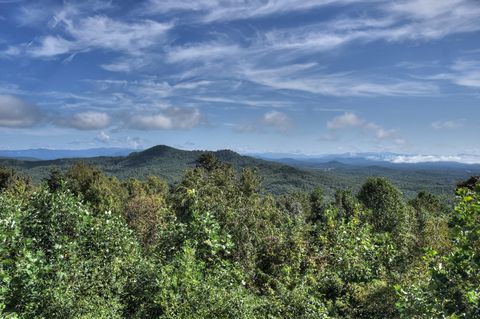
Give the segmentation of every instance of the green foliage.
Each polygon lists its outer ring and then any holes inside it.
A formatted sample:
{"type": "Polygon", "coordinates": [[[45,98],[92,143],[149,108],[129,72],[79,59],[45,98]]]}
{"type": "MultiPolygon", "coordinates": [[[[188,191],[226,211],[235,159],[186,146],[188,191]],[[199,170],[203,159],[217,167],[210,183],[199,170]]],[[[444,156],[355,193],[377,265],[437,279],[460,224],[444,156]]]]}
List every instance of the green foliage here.
{"type": "Polygon", "coordinates": [[[462,188],[457,191],[458,202],[455,208],[455,214],[451,222],[450,239],[452,243],[451,251],[442,255],[434,250],[429,250],[424,258],[428,268],[427,278],[403,287],[398,285],[397,289],[400,299],[397,306],[401,310],[403,317],[408,318],[415,317],[420,318],[475,318],[480,316],[480,193],[478,188],[474,191],[468,188],[462,188]]]}
{"type": "Polygon", "coordinates": [[[312,319],[325,319],[329,318],[328,311],[319,294],[306,282],[298,282],[296,286],[291,287],[282,285],[278,286],[274,294],[265,298],[266,300],[264,307],[257,318],[289,318],[312,319]]]}
{"type": "Polygon", "coordinates": [[[448,226],[448,221],[450,212],[450,208],[435,195],[422,191],[413,199],[408,203],[413,207],[415,214],[415,234],[416,232],[419,247],[429,248],[441,252],[446,252],[450,246],[448,226]]]}
{"type": "Polygon", "coordinates": [[[65,186],[75,194],[79,195],[85,200],[89,202],[96,211],[101,212],[109,210],[119,214],[123,208],[122,206],[123,200],[126,195],[125,191],[118,179],[114,177],[106,177],[99,169],[87,164],[83,162],[79,162],[72,166],[65,174],[65,186]]]}
{"type": "Polygon", "coordinates": [[[200,155],[197,161],[198,165],[198,167],[200,167],[204,169],[209,172],[212,171],[217,170],[222,168],[225,164],[220,161],[214,154],[210,152],[207,152],[200,155]]]}
{"type": "Polygon", "coordinates": [[[321,269],[319,275],[319,288],[324,294],[331,313],[343,318],[385,318],[386,313],[390,313],[389,317],[394,317],[394,294],[389,284],[389,274],[391,270],[393,261],[397,255],[393,239],[387,234],[374,232],[371,225],[360,222],[360,217],[363,212],[357,204],[350,218],[339,217],[338,207],[327,208],[324,213],[325,221],[317,240],[321,248],[319,254],[321,269]]]}
{"type": "Polygon", "coordinates": [[[337,190],[335,194],[335,206],[338,208],[340,217],[344,217],[348,219],[354,216],[356,210],[358,205],[358,201],[354,196],[350,190],[337,190]]]}
{"type": "Polygon", "coordinates": [[[145,194],[141,195],[135,195],[127,200],[123,213],[130,228],[133,229],[142,246],[147,249],[158,242],[159,238],[163,231],[167,230],[175,220],[175,216],[167,206],[164,198],[160,195],[150,195],[145,194]]]}
{"type": "Polygon", "coordinates": [[[32,195],[28,203],[19,202],[6,195],[0,196],[2,225],[11,225],[8,233],[2,231],[2,235],[13,233],[1,252],[8,257],[2,259],[2,269],[7,271],[5,277],[9,285],[3,297],[4,313],[17,312],[28,318],[76,318],[94,316],[98,318],[120,318],[122,313],[122,294],[130,278],[138,257],[138,246],[122,219],[108,211],[98,215],[92,214],[89,208],[78,202],[76,198],[67,192],[51,193],[47,190],[41,189],[32,195]]]}
{"type": "MultiPolygon", "coordinates": [[[[42,186],[34,188],[12,170],[0,171],[4,187],[0,194],[0,318],[321,318],[479,318],[480,280],[480,193],[475,186],[459,189],[456,210],[451,209],[435,196],[422,191],[407,204],[401,192],[384,178],[369,179],[361,188],[356,198],[351,190],[338,190],[330,201],[320,186],[309,192],[293,191],[277,196],[264,192],[261,185],[262,178],[255,169],[238,170],[208,153],[177,184],[170,186],[158,176],[148,176],[145,180],[129,179],[122,182],[87,164],[78,164],[65,171],[53,170],[42,186]]],[[[158,148],[131,156],[132,165],[144,157],[155,158],[159,153],[177,156],[170,148],[158,148]]],[[[223,151],[218,153],[223,159],[235,157],[233,152],[223,151]]]]}
{"type": "Polygon", "coordinates": [[[258,308],[260,304],[257,297],[249,293],[236,270],[232,266],[226,265],[222,267],[210,268],[201,260],[197,258],[199,254],[194,249],[187,245],[177,254],[172,263],[163,266],[157,278],[157,285],[162,288],[154,295],[154,302],[160,306],[162,315],[158,318],[258,318],[258,308]]]}
{"type": "Polygon", "coordinates": [[[364,204],[367,209],[371,210],[371,214],[368,216],[368,220],[374,227],[376,231],[383,232],[392,232],[399,228],[405,217],[405,206],[403,202],[403,197],[399,190],[394,187],[390,182],[383,178],[370,178],[362,187],[358,195],[359,200],[364,204]]]}
{"type": "Polygon", "coordinates": [[[32,186],[31,183],[30,178],[19,173],[13,169],[1,166],[0,167],[0,192],[9,192],[14,194],[20,196],[31,191],[32,186]]]}
{"type": "Polygon", "coordinates": [[[241,174],[239,186],[240,191],[246,196],[250,196],[259,192],[262,180],[255,170],[254,170],[250,168],[245,168],[247,169],[243,169],[241,174]]]}
{"type": "Polygon", "coordinates": [[[190,221],[187,225],[186,230],[192,246],[196,249],[199,259],[212,263],[218,259],[229,255],[233,244],[231,240],[231,236],[222,229],[213,215],[207,210],[203,210],[199,205],[195,189],[189,189],[187,192],[189,205],[187,209],[190,216],[190,221]]]}

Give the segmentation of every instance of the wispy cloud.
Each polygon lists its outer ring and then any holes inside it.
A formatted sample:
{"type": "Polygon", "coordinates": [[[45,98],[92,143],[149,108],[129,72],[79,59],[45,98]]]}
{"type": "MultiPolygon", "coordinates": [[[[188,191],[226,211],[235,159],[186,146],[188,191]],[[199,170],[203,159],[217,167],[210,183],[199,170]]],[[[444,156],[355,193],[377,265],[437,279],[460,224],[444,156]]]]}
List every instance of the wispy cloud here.
{"type": "Polygon", "coordinates": [[[474,9],[475,5],[474,1],[466,0],[445,0],[441,1],[431,0],[405,0],[401,1],[390,2],[385,6],[388,11],[404,16],[408,16],[414,19],[430,19],[447,15],[450,15],[456,11],[462,12],[468,9],[474,9]]]}
{"type": "Polygon", "coordinates": [[[423,40],[427,41],[442,38],[452,34],[476,31],[480,30],[480,7],[471,0],[448,0],[444,1],[426,0],[409,0],[393,2],[387,1],[377,4],[377,15],[367,16],[354,16],[340,17],[303,27],[275,30],[266,33],[265,40],[274,48],[280,49],[328,51],[355,41],[369,42],[381,40],[391,42],[423,40]]]}
{"type": "Polygon", "coordinates": [[[283,14],[289,12],[302,11],[314,8],[326,6],[339,5],[358,2],[377,2],[373,0],[265,0],[242,1],[230,0],[199,0],[194,2],[183,0],[150,0],[147,6],[149,12],[165,13],[173,11],[186,11],[195,12],[200,15],[199,20],[206,23],[220,21],[242,20],[273,15],[283,14]]]}
{"type": "MultiPolygon", "coordinates": [[[[198,1],[194,3],[181,0],[175,1],[152,1],[147,3],[151,17],[176,12],[197,12],[205,22],[250,18],[305,10],[320,7],[375,2],[376,8],[370,7],[366,14],[359,15],[346,10],[347,14],[305,26],[293,28],[277,28],[257,32],[241,43],[221,32],[213,33],[209,40],[192,43],[186,43],[159,47],[176,25],[170,22],[159,22],[155,19],[143,19],[138,11],[128,20],[118,20],[96,12],[92,15],[82,7],[66,4],[55,12],[50,22],[50,33],[27,45],[10,46],[3,51],[3,55],[15,55],[26,53],[39,58],[52,57],[95,50],[115,51],[121,56],[108,63],[100,64],[103,69],[114,72],[130,72],[150,66],[156,61],[175,65],[177,71],[192,65],[205,66],[197,72],[207,72],[208,76],[215,76],[221,71],[224,78],[246,78],[252,82],[278,89],[298,90],[316,94],[340,96],[363,96],[378,95],[385,96],[434,94],[437,90],[435,85],[425,81],[406,79],[365,78],[354,74],[322,71],[314,74],[297,70],[299,57],[305,59],[308,66],[313,53],[331,51],[357,41],[365,42],[380,41],[394,42],[438,39],[452,34],[480,30],[480,7],[475,5],[472,0],[450,0],[442,1],[420,0],[408,0],[397,2],[366,0],[337,0],[287,1],[279,0],[259,1],[198,1]]],[[[462,78],[458,77],[456,81],[462,85],[478,86],[478,73],[465,71],[462,78]]],[[[451,76],[447,74],[427,79],[433,81],[451,76]]],[[[38,12],[35,7],[29,11],[38,12]]]]}
{"type": "MultiPolygon", "coordinates": [[[[37,24],[41,22],[49,24],[48,34],[28,43],[10,47],[4,54],[16,55],[25,54],[39,58],[47,58],[67,54],[84,52],[94,50],[108,50],[135,56],[141,54],[143,50],[159,43],[169,29],[173,27],[172,23],[163,23],[146,19],[136,19],[131,21],[114,19],[106,15],[99,14],[94,10],[87,11],[85,6],[66,3],[61,7],[46,7],[40,4],[21,7],[21,13],[19,17],[23,24],[37,24]]],[[[98,10],[104,9],[109,6],[98,6],[98,10]]]]}
{"type": "Polygon", "coordinates": [[[283,67],[264,69],[247,68],[241,71],[245,77],[251,81],[277,89],[286,89],[303,91],[322,95],[343,96],[379,96],[422,95],[431,95],[437,93],[437,87],[433,84],[426,82],[407,80],[396,80],[386,79],[376,82],[355,75],[351,73],[325,73],[314,63],[304,64],[291,65],[283,67]]]}
{"type": "Polygon", "coordinates": [[[480,88],[480,60],[472,60],[458,59],[454,64],[450,66],[449,72],[441,73],[424,77],[428,79],[441,80],[446,80],[458,85],[466,87],[475,88],[480,88]]]}
{"type": "Polygon", "coordinates": [[[74,40],[67,40],[59,36],[47,36],[41,39],[39,44],[28,47],[27,52],[33,56],[42,57],[49,57],[67,53],[76,52],[88,51],[92,49],[101,49],[124,52],[133,55],[140,54],[141,50],[156,44],[158,41],[172,25],[148,20],[138,22],[128,23],[114,20],[105,16],[93,16],[76,20],[65,18],[57,25],[64,28],[64,32],[74,40]]]}
{"type": "Polygon", "coordinates": [[[217,59],[225,59],[225,57],[229,57],[238,55],[241,50],[237,45],[232,45],[217,43],[203,43],[203,44],[181,47],[177,47],[169,50],[166,57],[168,62],[175,63],[179,62],[198,61],[202,61],[204,62],[217,59]]]}
{"type": "Polygon", "coordinates": [[[464,119],[457,119],[457,120],[437,121],[432,123],[431,126],[434,130],[448,130],[461,128],[463,127],[466,120],[464,119]]]}
{"type": "Polygon", "coordinates": [[[288,101],[277,100],[259,99],[254,100],[243,97],[230,97],[216,96],[218,97],[212,96],[196,96],[192,98],[197,101],[209,103],[227,104],[244,105],[254,107],[258,107],[265,108],[265,107],[272,108],[284,108],[292,106],[292,102],[288,101]]]}

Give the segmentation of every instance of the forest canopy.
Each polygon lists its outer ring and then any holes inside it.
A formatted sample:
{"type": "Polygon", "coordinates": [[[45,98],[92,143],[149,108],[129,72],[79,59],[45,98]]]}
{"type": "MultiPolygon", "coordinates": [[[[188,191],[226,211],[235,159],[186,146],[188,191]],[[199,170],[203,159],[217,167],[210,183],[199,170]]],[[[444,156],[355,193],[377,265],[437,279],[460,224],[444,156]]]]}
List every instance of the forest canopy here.
{"type": "Polygon", "coordinates": [[[384,178],[371,178],[355,193],[347,189],[338,189],[334,197],[326,197],[320,186],[309,192],[298,191],[276,196],[262,190],[262,181],[255,169],[246,168],[240,172],[209,154],[199,160],[196,167],[188,170],[179,183],[169,184],[154,175],[142,180],[132,179],[121,181],[90,165],[79,162],[66,171],[52,170],[40,185],[33,185],[28,178],[11,169],[0,168],[0,317],[5,318],[474,318],[480,315],[480,187],[476,178],[459,185],[453,205],[427,192],[422,192],[407,202],[397,187],[384,178]]]}

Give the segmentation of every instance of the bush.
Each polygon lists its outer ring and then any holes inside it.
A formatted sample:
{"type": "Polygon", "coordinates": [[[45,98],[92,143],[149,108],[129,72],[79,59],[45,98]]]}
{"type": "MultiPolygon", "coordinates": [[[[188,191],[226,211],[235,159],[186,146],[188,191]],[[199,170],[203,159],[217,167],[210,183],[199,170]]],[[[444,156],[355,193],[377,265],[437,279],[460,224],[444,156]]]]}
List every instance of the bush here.
{"type": "Polygon", "coordinates": [[[52,193],[44,188],[34,193],[27,204],[23,204],[5,195],[0,196],[2,225],[17,225],[6,234],[13,232],[15,236],[9,240],[2,253],[9,257],[2,260],[2,269],[6,270],[9,285],[3,295],[4,312],[15,312],[25,317],[69,318],[94,316],[96,318],[120,318],[122,314],[122,294],[135,271],[135,266],[139,258],[138,247],[131,232],[121,218],[107,211],[97,215],[93,214],[89,208],[80,202],[69,192],[52,193]]]}

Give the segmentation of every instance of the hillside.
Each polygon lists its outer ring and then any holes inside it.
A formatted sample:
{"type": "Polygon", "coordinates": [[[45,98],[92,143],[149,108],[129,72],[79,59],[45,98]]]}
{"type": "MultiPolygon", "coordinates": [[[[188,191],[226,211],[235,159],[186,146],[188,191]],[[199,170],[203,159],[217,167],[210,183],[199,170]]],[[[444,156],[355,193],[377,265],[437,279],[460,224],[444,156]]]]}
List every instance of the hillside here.
{"type": "MultiPolygon", "coordinates": [[[[383,176],[388,178],[394,183],[409,197],[421,190],[426,190],[438,194],[450,194],[459,180],[463,180],[480,171],[477,166],[475,171],[459,168],[444,169],[444,168],[408,166],[394,167],[366,166],[356,166],[333,162],[313,167],[304,166],[293,162],[289,165],[241,155],[229,150],[220,150],[212,153],[222,161],[229,163],[238,170],[248,167],[255,167],[263,178],[263,185],[265,190],[273,193],[280,194],[295,190],[310,190],[317,186],[321,186],[329,196],[337,189],[352,188],[355,192],[368,176],[383,176]]],[[[81,161],[97,166],[107,174],[123,179],[131,177],[144,178],[149,175],[158,175],[170,183],[178,182],[186,169],[194,167],[198,158],[205,151],[188,151],[176,149],[165,145],[159,145],[143,151],[131,153],[127,156],[106,156],[87,158],[66,158],[54,160],[36,160],[0,159],[0,165],[15,168],[31,176],[36,183],[49,174],[50,169],[57,167],[61,169],[66,169],[76,162],[81,161]]]]}

